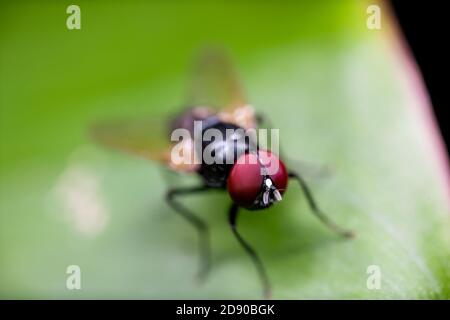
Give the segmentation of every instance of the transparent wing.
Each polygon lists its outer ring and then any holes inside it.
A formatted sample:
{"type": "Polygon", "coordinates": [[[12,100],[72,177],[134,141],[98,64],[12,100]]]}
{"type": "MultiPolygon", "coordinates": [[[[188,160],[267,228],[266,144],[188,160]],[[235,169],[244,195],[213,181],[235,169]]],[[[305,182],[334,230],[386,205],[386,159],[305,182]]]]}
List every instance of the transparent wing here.
{"type": "MultiPolygon", "coordinates": [[[[331,177],[333,174],[333,168],[323,164],[320,164],[300,159],[296,159],[289,156],[280,145],[277,150],[273,150],[272,145],[268,145],[264,147],[279,155],[280,157],[290,169],[292,169],[300,173],[308,180],[312,180],[316,181],[320,180],[324,180],[331,177]]],[[[270,119],[265,114],[259,113],[257,117],[258,126],[269,129],[274,129],[276,128],[270,119]]],[[[282,140],[282,137],[279,138],[282,140]]]]}
{"type": "Polygon", "coordinates": [[[247,103],[244,93],[240,84],[238,76],[230,60],[224,52],[216,49],[205,49],[199,56],[194,65],[191,85],[189,97],[189,103],[193,106],[204,106],[215,110],[219,116],[225,121],[233,123],[245,128],[256,126],[255,113],[252,106],[247,103]]]}
{"type": "Polygon", "coordinates": [[[234,69],[232,64],[224,52],[217,49],[204,49],[199,55],[197,59],[194,63],[189,102],[193,105],[203,105],[208,106],[217,110],[224,108],[235,108],[246,104],[246,100],[238,79],[237,73],[234,69]]]}
{"type": "MultiPolygon", "coordinates": [[[[188,110],[185,115],[180,117],[181,121],[176,127],[189,127],[185,122],[187,114],[194,118],[203,110],[211,110],[224,121],[232,123],[244,128],[255,127],[256,123],[253,108],[247,104],[240,86],[237,75],[231,63],[223,52],[215,50],[204,50],[195,63],[188,102],[192,109],[188,110]],[[207,107],[203,109],[198,107],[207,107]]],[[[104,146],[147,159],[160,162],[175,170],[184,171],[193,171],[198,168],[195,161],[189,163],[175,164],[171,159],[171,152],[174,145],[170,140],[170,134],[169,129],[174,125],[160,118],[148,118],[150,119],[121,120],[98,123],[91,127],[90,133],[93,140],[104,146]]],[[[186,140],[181,146],[181,154],[195,154],[192,141],[186,140]]]]}
{"type": "Polygon", "coordinates": [[[284,160],[286,165],[290,168],[300,173],[307,180],[314,181],[315,183],[319,183],[323,181],[327,181],[334,176],[334,168],[327,165],[315,163],[303,160],[288,158],[285,157],[284,160]]]}
{"type": "MultiPolygon", "coordinates": [[[[90,137],[97,143],[106,147],[120,151],[150,160],[159,162],[175,170],[184,171],[192,171],[196,170],[196,166],[192,163],[174,164],[171,159],[171,152],[172,148],[175,144],[170,140],[169,124],[166,120],[157,118],[149,118],[147,119],[113,120],[94,124],[90,129],[90,137]]],[[[192,152],[193,148],[188,142],[184,142],[183,146],[187,151],[192,152]]]]}

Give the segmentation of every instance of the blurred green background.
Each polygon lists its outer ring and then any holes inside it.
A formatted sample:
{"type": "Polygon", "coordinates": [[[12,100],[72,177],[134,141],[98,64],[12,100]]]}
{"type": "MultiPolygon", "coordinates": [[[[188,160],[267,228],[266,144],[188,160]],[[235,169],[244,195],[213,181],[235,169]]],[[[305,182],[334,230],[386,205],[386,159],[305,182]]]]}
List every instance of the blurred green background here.
{"type": "MultiPolygon", "coordinates": [[[[251,103],[266,114],[280,131],[281,143],[289,157],[331,167],[333,173],[327,178],[312,176],[308,179],[322,207],[340,224],[357,231],[357,239],[343,242],[312,217],[298,187],[293,183],[280,204],[266,211],[242,213],[239,224],[243,235],[255,246],[265,263],[273,286],[274,298],[300,299],[305,298],[450,298],[450,270],[448,190],[444,189],[435,145],[430,137],[432,129],[423,117],[423,97],[411,81],[384,10],[381,31],[366,29],[367,1],[282,2],[232,1],[162,2],[130,1],[126,2],[76,1],[81,9],[81,30],[66,29],[68,1],[1,2],[0,12],[0,298],[261,298],[260,284],[253,266],[231,233],[225,219],[229,201],[226,193],[192,197],[184,202],[206,219],[212,228],[213,270],[208,280],[201,286],[194,281],[197,265],[197,240],[195,231],[163,202],[167,181],[157,165],[96,147],[87,139],[87,126],[95,120],[112,117],[162,114],[179,109],[185,99],[191,60],[202,46],[210,44],[226,47],[235,61],[251,103]],[[66,267],[73,264],[81,266],[82,290],[66,290],[66,267]],[[369,265],[378,265],[382,273],[381,290],[369,290],[366,285],[369,265]]],[[[197,179],[187,176],[176,183],[193,184],[197,179]]]]}

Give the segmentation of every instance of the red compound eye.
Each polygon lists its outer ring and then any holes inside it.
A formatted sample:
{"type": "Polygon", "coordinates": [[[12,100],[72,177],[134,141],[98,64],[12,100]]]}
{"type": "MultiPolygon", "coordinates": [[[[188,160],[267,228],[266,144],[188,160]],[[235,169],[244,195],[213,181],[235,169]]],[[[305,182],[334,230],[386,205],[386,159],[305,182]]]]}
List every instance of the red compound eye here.
{"type": "Polygon", "coordinates": [[[234,202],[243,207],[250,207],[257,198],[261,190],[263,179],[262,167],[266,168],[268,174],[271,178],[275,187],[282,193],[284,192],[287,186],[288,176],[286,168],[284,164],[277,156],[266,150],[259,150],[259,162],[256,155],[257,154],[245,154],[241,156],[235,164],[234,164],[227,181],[227,188],[230,195],[234,202]]]}

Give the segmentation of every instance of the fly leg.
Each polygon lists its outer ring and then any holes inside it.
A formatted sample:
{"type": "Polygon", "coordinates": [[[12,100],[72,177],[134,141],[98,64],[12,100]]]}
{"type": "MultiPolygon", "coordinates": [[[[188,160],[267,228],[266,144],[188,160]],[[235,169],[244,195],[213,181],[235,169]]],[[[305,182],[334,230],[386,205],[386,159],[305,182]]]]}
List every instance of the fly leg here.
{"type": "Polygon", "coordinates": [[[198,274],[198,278],[201,280],[205,279],[209,272],[211,267],[211,257],[210,236],[208,227],[204,220],[198,217],[184,206],[179,203],[174,199],[178,196],[199,193],[209,190],[208,186],[198,186],[196,187],[189,187],[170,189],[166,195],[166,200],[173,210],[183,217],[196,228],[199,235],[199,256],[200,260],[199,262],[200,266],[198,274]]]}
{"type": "Polygon", "coordinates": [[[273,127],[271,122],[265,114],[259,112],[255,114],[255,120],[258,127],[262,126],[264,123],[268,128],[272,128],[273,127]]]}
{"type": "Polygon", "coordinates": [[[237,218],[239,207],[234,202],[229,211],[229,223],[232,229],[233,233],[241,245],[250,257],[256,268],[260,278],[262,284],[263,290],[263,295],[265,299],[270,299],[271,295],[271,289],[269,281],[267,276],[266,271],[262,262],[255,250],[245,241],[237,230],[237,218]]]}
{"type": "Polygon", "coordinates": [[[316,203],[312,194],[310,190],[305,181],[298,173],[291,171],[289,174],[289,178],[292,178],[298,181],[306,197],[309,206],[311,210],[325,225],[338,234],[344,237],[350,238],[354,237],[354,233],[352,231],[346,230],[341,227],[334,222],[322,212],[316,203]]]}

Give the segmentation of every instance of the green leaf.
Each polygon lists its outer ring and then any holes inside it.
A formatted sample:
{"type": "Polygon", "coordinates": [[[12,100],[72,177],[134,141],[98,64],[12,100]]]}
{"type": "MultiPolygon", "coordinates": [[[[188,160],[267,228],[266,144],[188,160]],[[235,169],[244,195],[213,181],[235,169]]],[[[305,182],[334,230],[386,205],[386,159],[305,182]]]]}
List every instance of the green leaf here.
{"type": "Polygon", "coordinates": [[[178,110],[186,97],[191,59],[201,46],[212,43],[224,46],[232,53],[251,103],[266,115],[280,132],[281,144],[288,157],[330,167],[333,174],[327,177],[311,177],[307,179],[322,209],[338,223],[357,232],[355,240],[342,240],[328,230],[312,215],[298,186],[292,182],[281,203],[268,210],[242,213],[238,229],[258,251],[267,268],[275,299],[344,298],[370,299],[389,298],[412,299],[450,299],[450,233],[447,161],[416,66],[404,48],[388,14],[382,14],[382,30],[366,29],[366,7],[361,1],[326,1],[315,4],[206,3],[172,4],[135,2],[119,3],[80,1],[82,30],[67,30],[65,5],[35,2],[2,4],[0,15],[0,281],[0,297],[9,298],[261,298],[261,288],[255,269],[229,229],[226,215],[230,199],[224,192],[186,198],[184,203],[206,219],[212,230],[213,270],[204,284],[194,282],[198,259],[196,231],[164,204],[164,194],[169,184],[196,184],[196,177],[174,177],[155,164],[104,150],[90,143],[86,129],[94,121],[112,117],[167,113],[178,110]],[[66,289],[67,266],[80,265],[82,290],[66,289]],[[368,289],[368,267],[376,265],[381,273],[381,289],[368,289]]]}

